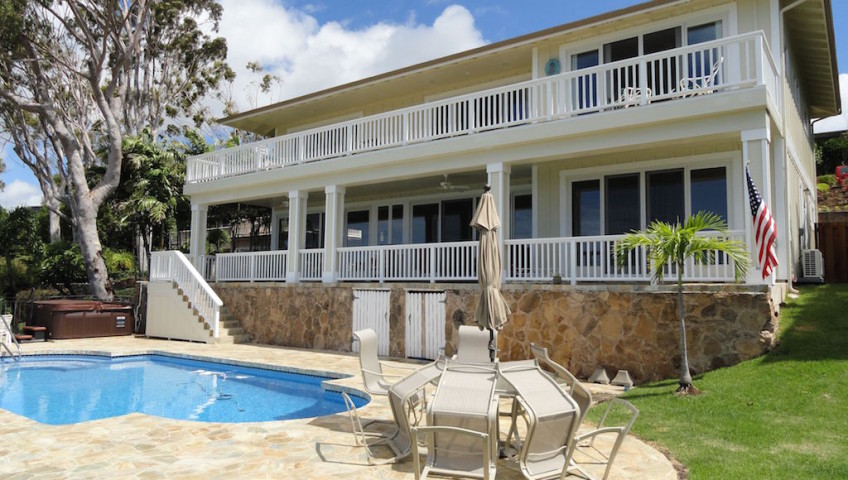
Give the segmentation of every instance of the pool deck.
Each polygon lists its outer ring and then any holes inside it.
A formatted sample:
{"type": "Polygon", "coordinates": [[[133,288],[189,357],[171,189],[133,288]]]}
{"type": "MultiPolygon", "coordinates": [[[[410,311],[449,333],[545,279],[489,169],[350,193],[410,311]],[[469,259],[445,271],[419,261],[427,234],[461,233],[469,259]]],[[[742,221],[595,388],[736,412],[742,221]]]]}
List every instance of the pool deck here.
{"type": "MultiPolygon", "coordinates": [[[[44,425],[0,408],[0,478],[7,480],[30,479],[157,479],[161,478],[234,479],[289,478],[414,479],[412,461],[382,466],[368,466],[363,449],[355,446],[346,412],[319,418],[256,423],[228,424],[179,421],[135,413],[119,417],[63,426],[44,425]]],[[[258,345],[212,345],[131,337],[127,336],[22,344],[23,354],[46,353],[100,353],[110,355],[161,353],[181,356],[214,358],[316,371],[349,374],[353,377],[334,381],[344,388],[361,390],[358,357],[348,354],[258,345]]],[[[629,434],[621,449],[609,478],[676,480],[678,476],[670,461],[655,449],[629,434]]],[[[358,412],[364,419],[391,419],[391,413],[386,398],[377,396],[358,412]]],[[[515,462],[503,460],[498,464],[497,479],[523,479],[515,462]]],[[[390,456],[384,447],[375,447],[377,456],[390,456]]],[[[603,470],[589,464],[588,470],[599,477],[603,470]]],[[[502,422],[502,436],[508,426],[502,422]]]]}

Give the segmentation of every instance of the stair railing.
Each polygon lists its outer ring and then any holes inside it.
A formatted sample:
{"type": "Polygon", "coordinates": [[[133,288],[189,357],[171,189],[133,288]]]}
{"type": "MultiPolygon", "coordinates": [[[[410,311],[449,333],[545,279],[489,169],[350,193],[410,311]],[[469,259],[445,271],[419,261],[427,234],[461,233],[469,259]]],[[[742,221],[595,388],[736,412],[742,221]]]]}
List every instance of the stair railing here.
{"type": "MultiPolygon", "coordinates": [[[[20,345],[12,331],[8,321],[11,317],[11,315],[3,314],[0,317],[3,323],[0,327],[4,329],[0,333],[0,343],[8,354],[16,361],[19,361],[21,354],[21,349],[20,345]],[[15,346],[17,350],[17,355],[11,350],[11,346],[15,346]]],[[[3,358],[6,354],[0,349],[0,358],[3,358]]]]}
{"type": "Polygon", "coordinates": [[[151,253],[150,281],[162,280],[175,282],[177,286],[186,296],[193,307],[197,309],[198,313],[212,329],[214,338],[218,338],[219,330],[220,310],[223,304],[222,300],[217,295],[182,252],[176,251],[161,251],[151,253]]]}

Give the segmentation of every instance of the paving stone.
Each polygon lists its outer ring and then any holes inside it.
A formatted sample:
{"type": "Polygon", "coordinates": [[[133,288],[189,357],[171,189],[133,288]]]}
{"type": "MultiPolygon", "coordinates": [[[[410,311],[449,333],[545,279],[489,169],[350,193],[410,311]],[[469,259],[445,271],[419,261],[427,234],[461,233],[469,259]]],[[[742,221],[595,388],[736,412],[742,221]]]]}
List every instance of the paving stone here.
{"type": "MultiPolygon", "coordinates": [[[[81,479],[100,478],[142,480],[151,479],[342,478],[346,480],[413,479],[412,461],[382,466],[368,466],[361,448],[355,448],[346,412],[321,418],[238,424],[219,424],[173,420],[136,413],[119,417],[72,425],[45,425],[0,409],[0,479],[81,479]]],[[[360,366],[355,355],[302,349],[232,344],[202,344],[129,337],[104,338],[55,341],[23,345],[24,353],[80,353],[103,352],[114,355],[160,353],[225,359],[271,366],[342,373],[351,376],[332,383],[361,391],[360,366]]],[[[658,451],[630,435],[621,448],[610,478],[625,479],[676,479],[677,475],[670,462],[658,451]]],[[[370,403],[360,409],[360,416],[370,419],[391,419],[390,407],[385,397],[374,396],[370,403]]],[[[502,460],[498,467],[498,479],[523,479],[516,464],[502,460]]],[[[501,432],[507,431],[508,417],[502,417],[501,432]]],[[[589,465],[591,473],[602,473],[603,468],[589,465]]],[[[377,450],[377,454],[390,455],[385,451],[377,450]]]]}

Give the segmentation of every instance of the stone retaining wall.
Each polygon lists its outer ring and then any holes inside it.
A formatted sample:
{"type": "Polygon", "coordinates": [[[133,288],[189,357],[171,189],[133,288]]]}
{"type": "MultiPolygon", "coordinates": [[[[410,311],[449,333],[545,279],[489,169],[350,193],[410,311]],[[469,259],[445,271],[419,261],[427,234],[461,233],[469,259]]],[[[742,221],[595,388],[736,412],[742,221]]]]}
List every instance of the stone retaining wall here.
{"type": "MultiPolygon", "coordinates": [[[[552,357],[580,377],[588,377],[597,365],[603,365],[612,376],[618,368],[629,370],[637,382],[677,377],[680,353],[680,334],[675,291],[672,287],[607,285],[589,286],[514,284],[503,287],[503,293],[513,313],[498,338],[500,360],[530,358],[530,342],[548,347],[552,357]]],[[[405,293],[407,289],[446,291],[446,354],[451,355],[455,350],[457,328],[464,324],[473,324],[478,292],[476,284],[393,284],[380,287],[374,284],[282,284],[219,283],[214,285],[226,308],[238,318],[255,343],[344,351],[351,351],[353,288],[390,288],[390,355],[402,357],[404,353],[405,323],[405,293]]],[[[730,285],[687,286],[684,296],[690,366],[695,373],[730,365],[760,355],[773,347],[777,319],[768,288],[730,285]]]]}

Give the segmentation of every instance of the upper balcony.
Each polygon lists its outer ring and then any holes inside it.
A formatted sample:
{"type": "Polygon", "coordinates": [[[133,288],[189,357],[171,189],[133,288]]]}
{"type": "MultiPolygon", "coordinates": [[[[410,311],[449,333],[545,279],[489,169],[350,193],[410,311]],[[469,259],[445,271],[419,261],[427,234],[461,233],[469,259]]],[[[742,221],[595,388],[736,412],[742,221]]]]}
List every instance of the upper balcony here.
{"type": "Polygon", "coordinates": [[[641,107],[660,102],[672,102],[689,97],[736,90],[765,87],[773,105],[779,105],[778,72],[763,33],[754,32],[537,79],[347,121],[221,150],[190,158],[187,164],[186,183],[193,184],[335,158],[350,157],[352,162],[359,154],[517,126],[549,122],[598,112],[641,107]]]}

